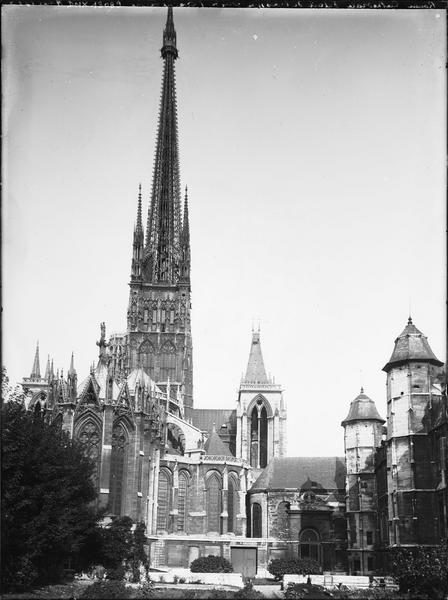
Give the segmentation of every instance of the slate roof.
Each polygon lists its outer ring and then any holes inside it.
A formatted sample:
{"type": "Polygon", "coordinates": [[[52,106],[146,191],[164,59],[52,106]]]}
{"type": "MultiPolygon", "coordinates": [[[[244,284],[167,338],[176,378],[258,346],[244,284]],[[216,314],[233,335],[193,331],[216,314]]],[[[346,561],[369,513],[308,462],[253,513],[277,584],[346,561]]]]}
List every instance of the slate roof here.
{"type": "Polygon", "coordinates": [[[387,372],[395,365],[403,363],[410,360],[416,360],[427,361],[440,367],[444,364],[436,358],[430,347],[426,336],[416,328],[412,321],[411,317],[409,317],[408,324],[400,335],[396,338],[393,352],[388,362],[382,369],[387,372]]]}
{"type": "Polygon", "coordinates": [[[260,336],[259,332],[252,332],[252,341],[246,373],[242,381],[246,383],[269,383],[268,377],[267,377],[260,345],[260,336]]]}
{"type": "Polygon", "coordinates": [[[226,456],[233,457],[233,456],[228,447],[222,440],[218,434],[214,429],[204,445],[204,448],[206,455],[222,456],[226,456]]]}
{"type": "Polygon", "coordinates": [[[363,388],[361,388],[361,393],[351,402],[349,412],[346,418],[340,423],[344,425],[349,422],[360,420],[378,421],[384,423],[385,421],[379,414],[376,408],[374,401],[364,394],[363,388]]]}
{"type": "Polygon", "coordinates": [[[202,431],[212,432],[214,424],[217,431],[225,424],[228,424],[229,429],[236,429],[236,409],[201,409],[185,407],[186,418],[191,419],[193,425],[202,431]]]}
{"type": "Polygon", "coordinates": [[[307,489],[322,490],[344,490],[346,470],[344,457],[282,457],[272,459],[251,487],[251,491],[270,489],[294,489],[303,490],[307,489]]]}

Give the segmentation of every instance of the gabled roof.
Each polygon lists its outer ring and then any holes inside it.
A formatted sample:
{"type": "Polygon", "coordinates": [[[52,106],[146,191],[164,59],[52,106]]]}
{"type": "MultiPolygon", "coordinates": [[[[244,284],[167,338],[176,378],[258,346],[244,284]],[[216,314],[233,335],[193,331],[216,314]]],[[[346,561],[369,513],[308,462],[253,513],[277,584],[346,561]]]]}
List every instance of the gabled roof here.
{"type": "Polygon", "coordinates": [[[272,459],[252,486],[250,491],[270,489],[294,489],[303,490],[307,489],[322,490],[344,490],[346,470],[344,457],[282,457],[272,459]]]}
{"type": "Polygon", "coordinates": [[[228,425],[229,430],[236,429],[236,409],[201,409],[186,407],[185,412],[186,417],[191,420],[193,425],[202,431],[211,432],[213,429],[214,424],[216,429],[218,432],[223,425],[228,425]]]}
{"type": "Polygon", "coordinates": [[[425,361],[438,366],[442,366],[444,364],[436,358],[430,347],[426,336],[416,328],[410,316],[408,322],[402,333],[396,338],[393,352],[388,362],[382,369],[387,372],[395,365],[404,363],[411,360],[425,361]]]}
{"type": "Polygon", "coordinates": [[[205,443],[204,448],[206,455],[221,456],[226,456],[233,457],[233,456],[228,447],[222,440],[214,428],[209,437],[205,443]]]}
{"type": "Polygon", "coordinates": [[[252,341],[246,373],[242,381],[246,383],[269,383],[268,377],[267,377],[260,345],[260,336],[259,332],[252,332],[252,341]]]}
{"type": "Polygon", "coordinates": [[[381,418],[376,408],[374,401],[364,394],[363,388],[361,388],[361,393],[351,402],[349,412],[345,420],[340,423],[344,426],[346,423],[360,420],[377,421],[383,423],[386,421],[381,418]]]}

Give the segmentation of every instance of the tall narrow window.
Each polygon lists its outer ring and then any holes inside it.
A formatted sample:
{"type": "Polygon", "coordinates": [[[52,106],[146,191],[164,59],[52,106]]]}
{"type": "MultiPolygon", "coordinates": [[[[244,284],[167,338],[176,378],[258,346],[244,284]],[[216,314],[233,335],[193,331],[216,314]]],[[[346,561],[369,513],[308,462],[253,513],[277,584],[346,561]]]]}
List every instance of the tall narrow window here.
{"type": "Polygon", "coordinates": [[[207,497],[206,501],[207,515],[207,531],[221,533],[220,521],[221,507],[221,483],[217,474],[213,474],[208,478],[207,485],[207,497]]]}
{"type": "Polygon", "coordinates": [[[160,379],[163,381],[168,381],[166,380],[175,381],[176,379],[176,350],[174,346],[171,342],[166,342],[161,349],[160,354],[160,379]]]}
{"type": "Polygon", "coordinates": [[[170,478],[166,472],[162,470],[159,475],[158,497],[157,520],[157,533],[168,532],[168,522],[170,507],[170,494],[171,484],[170,478]]]}
{"type": "Polygon", "coordinates": [[[112,442],[111,461],[110,484],[110,509],[113,515],[122,516],[122,504],[123,490],[126,489],[125,478],[125,464],[127,445],[127,433],[121,422],[113,428],[112,442]]]}
{"type": "Polygon", "coordinates": [[[228,503],[227,501],[228,509],[228,532],[236,532],[236,515],[238,511],[238,485],[235,478],[230,475],[228,481],[228,503]]]}
{"type": "Polygon", "coordinates": [[[155,354],[153,345],[147,340],[140,345],[139,350],[139,365],[149,374],[151,378],[154,378],[155,354]]]}
{"type": "Polygon", "coordinates": [[[82,445],[85,455],[89,457],[94,464],[94,470],[92,476],[96,487],[99,483],[100,449],[100,443],[101,439],[100,428],[98,424],[91,420],[87,420],[79,429],[77,437],[82,445]]]}
{"type": "Polygon", "coordinates": [[[252,411],[251,417],[250,448],[250,463],[252,467],[257,468],[258,466],[258,448],[259,444],[258,435],[258,411],[256,407],[252,411]]]}
{"type": "Polygon", "coordinates": [[[252,506],[252,537],[257,538],[262,538],[262,511],[260,503],[254,503],[252,506]]]}
{"type": "Polygon", "coordinates": [[[267,449],[268,451],[267,442],[268,433],[267,412],[265,406],[263,406],[261,410],[260,419],[260,468],[265,468],[267,465],[267,449]]]}
{"type": "Polygon", "coordinates": [[[182,472],[179,475],[178,500],[178,509],[177,530],[180,531],[186,532],[187,528],[188,499],[188,477],[186,473],[182,472]]]}

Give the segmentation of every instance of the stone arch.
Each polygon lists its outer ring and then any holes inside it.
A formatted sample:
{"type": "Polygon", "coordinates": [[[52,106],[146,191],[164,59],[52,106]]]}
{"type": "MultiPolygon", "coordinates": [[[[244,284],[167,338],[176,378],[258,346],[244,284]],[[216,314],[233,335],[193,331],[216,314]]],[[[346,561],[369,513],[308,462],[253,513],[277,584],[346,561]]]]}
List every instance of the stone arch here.
{"type": "Polygon", "coordinates": [[[159,472],[157,502],[157,524],[156,522],[157,533],[166,533],[169,529],[169,517],[171,509],[171,491],[173,483],[173,478],[172,473],[167,467],[162,467],[159,472]]]}
{"type": "Polygon", "coordinates": [[[217,470],[209,470],[206,475],[206,502],[207,524],[207,532],[214,532],[220,534],[221,532],[222,492],[222,476],[217,470]]]}
{"type": "Polygon", "coordinates": [[[169,422],[171,423],[167,423],[167,449],[170,454],[178,454],[183,456],[185,452],[186,444],[185,435],[181,428],[177,424],[169,422]]]}

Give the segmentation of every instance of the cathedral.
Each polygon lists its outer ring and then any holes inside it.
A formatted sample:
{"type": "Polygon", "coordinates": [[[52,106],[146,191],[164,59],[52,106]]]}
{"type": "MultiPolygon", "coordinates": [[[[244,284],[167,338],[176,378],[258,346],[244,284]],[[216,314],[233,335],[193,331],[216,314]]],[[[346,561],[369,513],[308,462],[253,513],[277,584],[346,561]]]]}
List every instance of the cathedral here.
{"type": "Polygon", "coordinates": [[[134,228],[126,332],[107,337],[105,324],[101,323],[97,360],[86,377],[78,379],[73,357],[65,376],[48,360],[43,377],[37,348],[31,374],[22,381],[28,408],[52,421],[79,441],[95,464],[94,479],[98,494],[98,508],[104,509],[108,517],[129,515],[135,522],[145,522],[151,566],[188,566],[196,557],[214,554],[234,561],[237,551],[247,551],[261,568],[275,557],[311,557],[326,571],[365,574],[381,573],[389,547],[438,544],[448,534],[447,479],[448,430],[446,386],[443,364],[433,353],[424,334],[410,320],[395,342],[391,357],[383,368],[387,378],[387,402],[384,407],[385,420],[363,389],[347,408],[348,414],[342,422],[346,456],[316,457],[288,457],[286,446],[287,409],[282,387],[266,374],[259,331],[252,331],[247,365],[234,405],[224,410],[194,407],[192,332],[191,328],[190,241],[187,189],[181,191],[178,152],[175,64],[178,54],[172,7],[168,9],[161,51],[163,62],[162,88],[150,206],[144,226],[142,211],[142,189],[138,190],[136,223],[134,228]]]}

